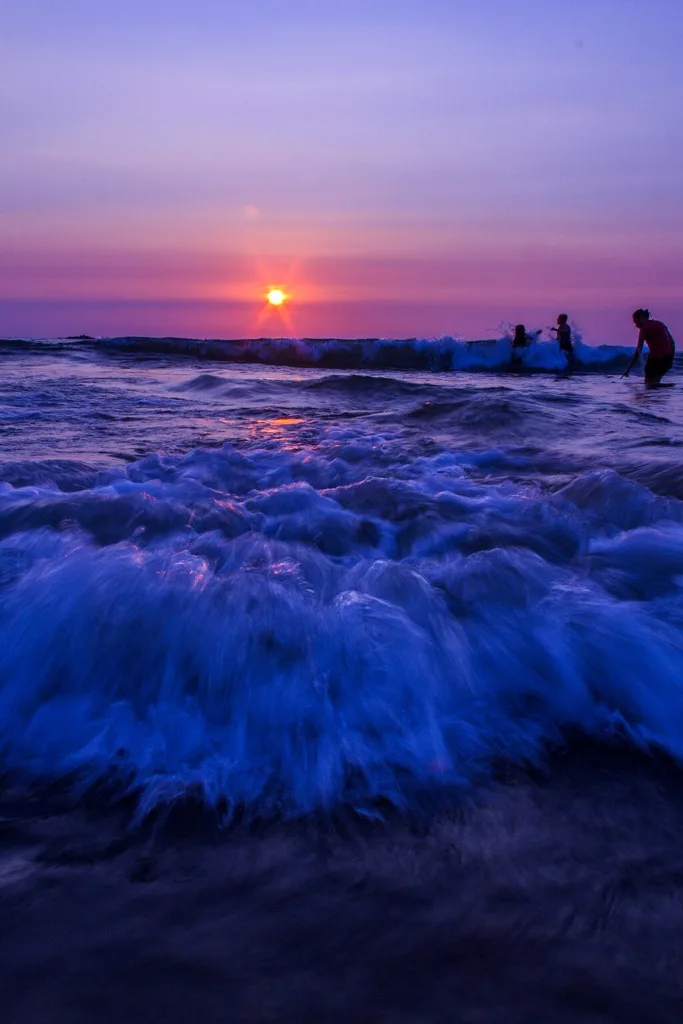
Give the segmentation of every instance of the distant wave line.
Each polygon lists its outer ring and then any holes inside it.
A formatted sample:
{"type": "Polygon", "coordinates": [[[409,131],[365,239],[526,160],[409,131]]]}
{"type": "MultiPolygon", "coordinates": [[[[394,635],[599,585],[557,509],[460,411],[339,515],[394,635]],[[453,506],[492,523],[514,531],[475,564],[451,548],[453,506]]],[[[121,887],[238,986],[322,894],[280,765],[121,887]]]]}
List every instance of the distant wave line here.
{"type": "Polygon", "coordinates": [[[633,346],[590,346],[577,339],[571,365],[554,341],[534,342],[517,354],[513,364],[509,338],[465,341],[453,337],[400,339],[382,338],[350,339],[326,338],[250,338],[234,340],[135,336],[41,340],[37,339],[6,339],[0,345],[14,349],[49,348],[54,351],[84,347],[102,353],[119,353],[191,358],[232,363],[245,363],[347,370],[384,369],[447,372],[458,371],[484,371],[563,372],[569,368],[574,372],[615,372],[624,368],[633,352],[633,346]]]}

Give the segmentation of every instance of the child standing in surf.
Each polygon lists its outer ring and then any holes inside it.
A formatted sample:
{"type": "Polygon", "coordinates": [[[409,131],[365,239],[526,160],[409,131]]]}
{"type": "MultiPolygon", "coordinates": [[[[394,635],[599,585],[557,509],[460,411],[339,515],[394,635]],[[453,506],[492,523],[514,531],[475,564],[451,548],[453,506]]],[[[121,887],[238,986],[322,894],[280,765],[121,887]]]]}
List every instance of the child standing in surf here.
{"type": "Polygon", "coordinates": [[[571,328],[568,323],[568,315],[563,313],[557,316],[557,326],[549,329],[553,332],[556,332],[560,350],[569,358],[573,355],[572,335],[571,328]]]}
{"type": "Polygon", "coordinates": [[[512,348],[511,361],[513,365],[517,365],[521,363],[522,355],[520,351],[530,345],[538,336],[542,332],[538,331],[527,334],[526,327],[522,324],[516,324],[512,340],[512,348]]]}
{"type": "Polygon", "coordinates": [[[524,348],[529,342],[525,327],[522,323],[515,326],[512,344],[513,349],[524,348]]]}
{"type": "Polygon", "coordinates": [[[627,377],[646,343],[648,347],[648,357],[645,364],[644,381],[647,386],[655,386],[660,384],[662,377],[672,368],[675,351],[675,342],[667,327],[660,321],[651,319],[650,311],[646,309],[638,309],[633,314],[632,318],[635,326],[639,328],[639,336],[636,350],[632,359],[623,376],[627,377]]]}
{"type": "Polygon", "coordinates": [[[531,344],[538,336],[542,332],[538,331],[528,333],[524,325],[522,324],[517,324],[514,329],[512,344],[513,349],[524,348],[531,344]]]}

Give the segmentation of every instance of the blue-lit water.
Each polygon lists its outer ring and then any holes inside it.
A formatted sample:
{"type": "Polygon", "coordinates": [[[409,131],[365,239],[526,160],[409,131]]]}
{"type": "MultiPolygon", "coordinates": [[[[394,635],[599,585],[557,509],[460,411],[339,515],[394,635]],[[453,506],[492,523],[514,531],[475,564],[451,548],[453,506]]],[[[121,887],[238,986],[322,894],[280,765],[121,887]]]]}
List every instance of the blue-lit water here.
{"type": "Polygon", "coordinates": [[[683,383],[647,392],[638,376],[619,378],[627,350],[584,351],[576,373],[567,373],[555,347],[535,347],[528,367],[545,373],[509,372],[497,354],[494,373],[457,352],[456,372],[306,366],[231,365],[210,349],[179,355],[147,345],[11,344],[3,346],[0,395],[0,771],[9,779],[39,787],[60,781],[79,791],[102,781],[137,795],[141,812],[191,794],[229,816],[235,811],[297,815],[345,804],[371,815],[390,803],[403,809],[486,779],[500,762],[541,763],[549,750],[577,733],[683,756],[683,383]]]}

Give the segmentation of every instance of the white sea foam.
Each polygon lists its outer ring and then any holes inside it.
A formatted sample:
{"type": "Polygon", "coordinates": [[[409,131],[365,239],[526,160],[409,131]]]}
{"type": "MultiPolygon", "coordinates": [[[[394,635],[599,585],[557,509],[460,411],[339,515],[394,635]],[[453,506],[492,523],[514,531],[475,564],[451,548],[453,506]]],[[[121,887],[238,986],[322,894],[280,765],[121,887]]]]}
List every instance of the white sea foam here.
{"type": "Polygon", "coordinates": [[[120,469],[95,471],[80,490],[74,467],[53,465],[47,480],[0,488],[0,765],[10,776],[82,786],[113,779],[139,793],[142,811],[192,793],[226,812],[304,813],[345,802],[367,812],[383,799],[404,807],[424,788],[465,787],[500,758],[536,762],[548,746],[574,728],[603,739],[618,734],[639,745],[659,744],[676,757],[683,756],[683,504],[604,470],[576,476],[571,484],[555,491],[480,474],[505,464],[508,455],[499,449],[406,456],[388,431],[370,434],[335,425],[314,446],[197,450],[182,458],[151,455],[120,469]]]}

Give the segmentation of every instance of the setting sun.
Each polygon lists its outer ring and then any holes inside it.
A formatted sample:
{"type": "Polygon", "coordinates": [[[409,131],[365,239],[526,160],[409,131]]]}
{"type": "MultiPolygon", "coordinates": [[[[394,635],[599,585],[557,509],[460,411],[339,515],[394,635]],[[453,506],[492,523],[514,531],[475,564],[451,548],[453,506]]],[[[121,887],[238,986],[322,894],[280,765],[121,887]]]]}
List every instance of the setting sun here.
{"type": "Polygon", "coordinates": [[[273,289],[268,292],[267,297],[268,301],[271,305],[278,306],[282,305],[286,297],[284,293],[279,289],[273,289]]]}

